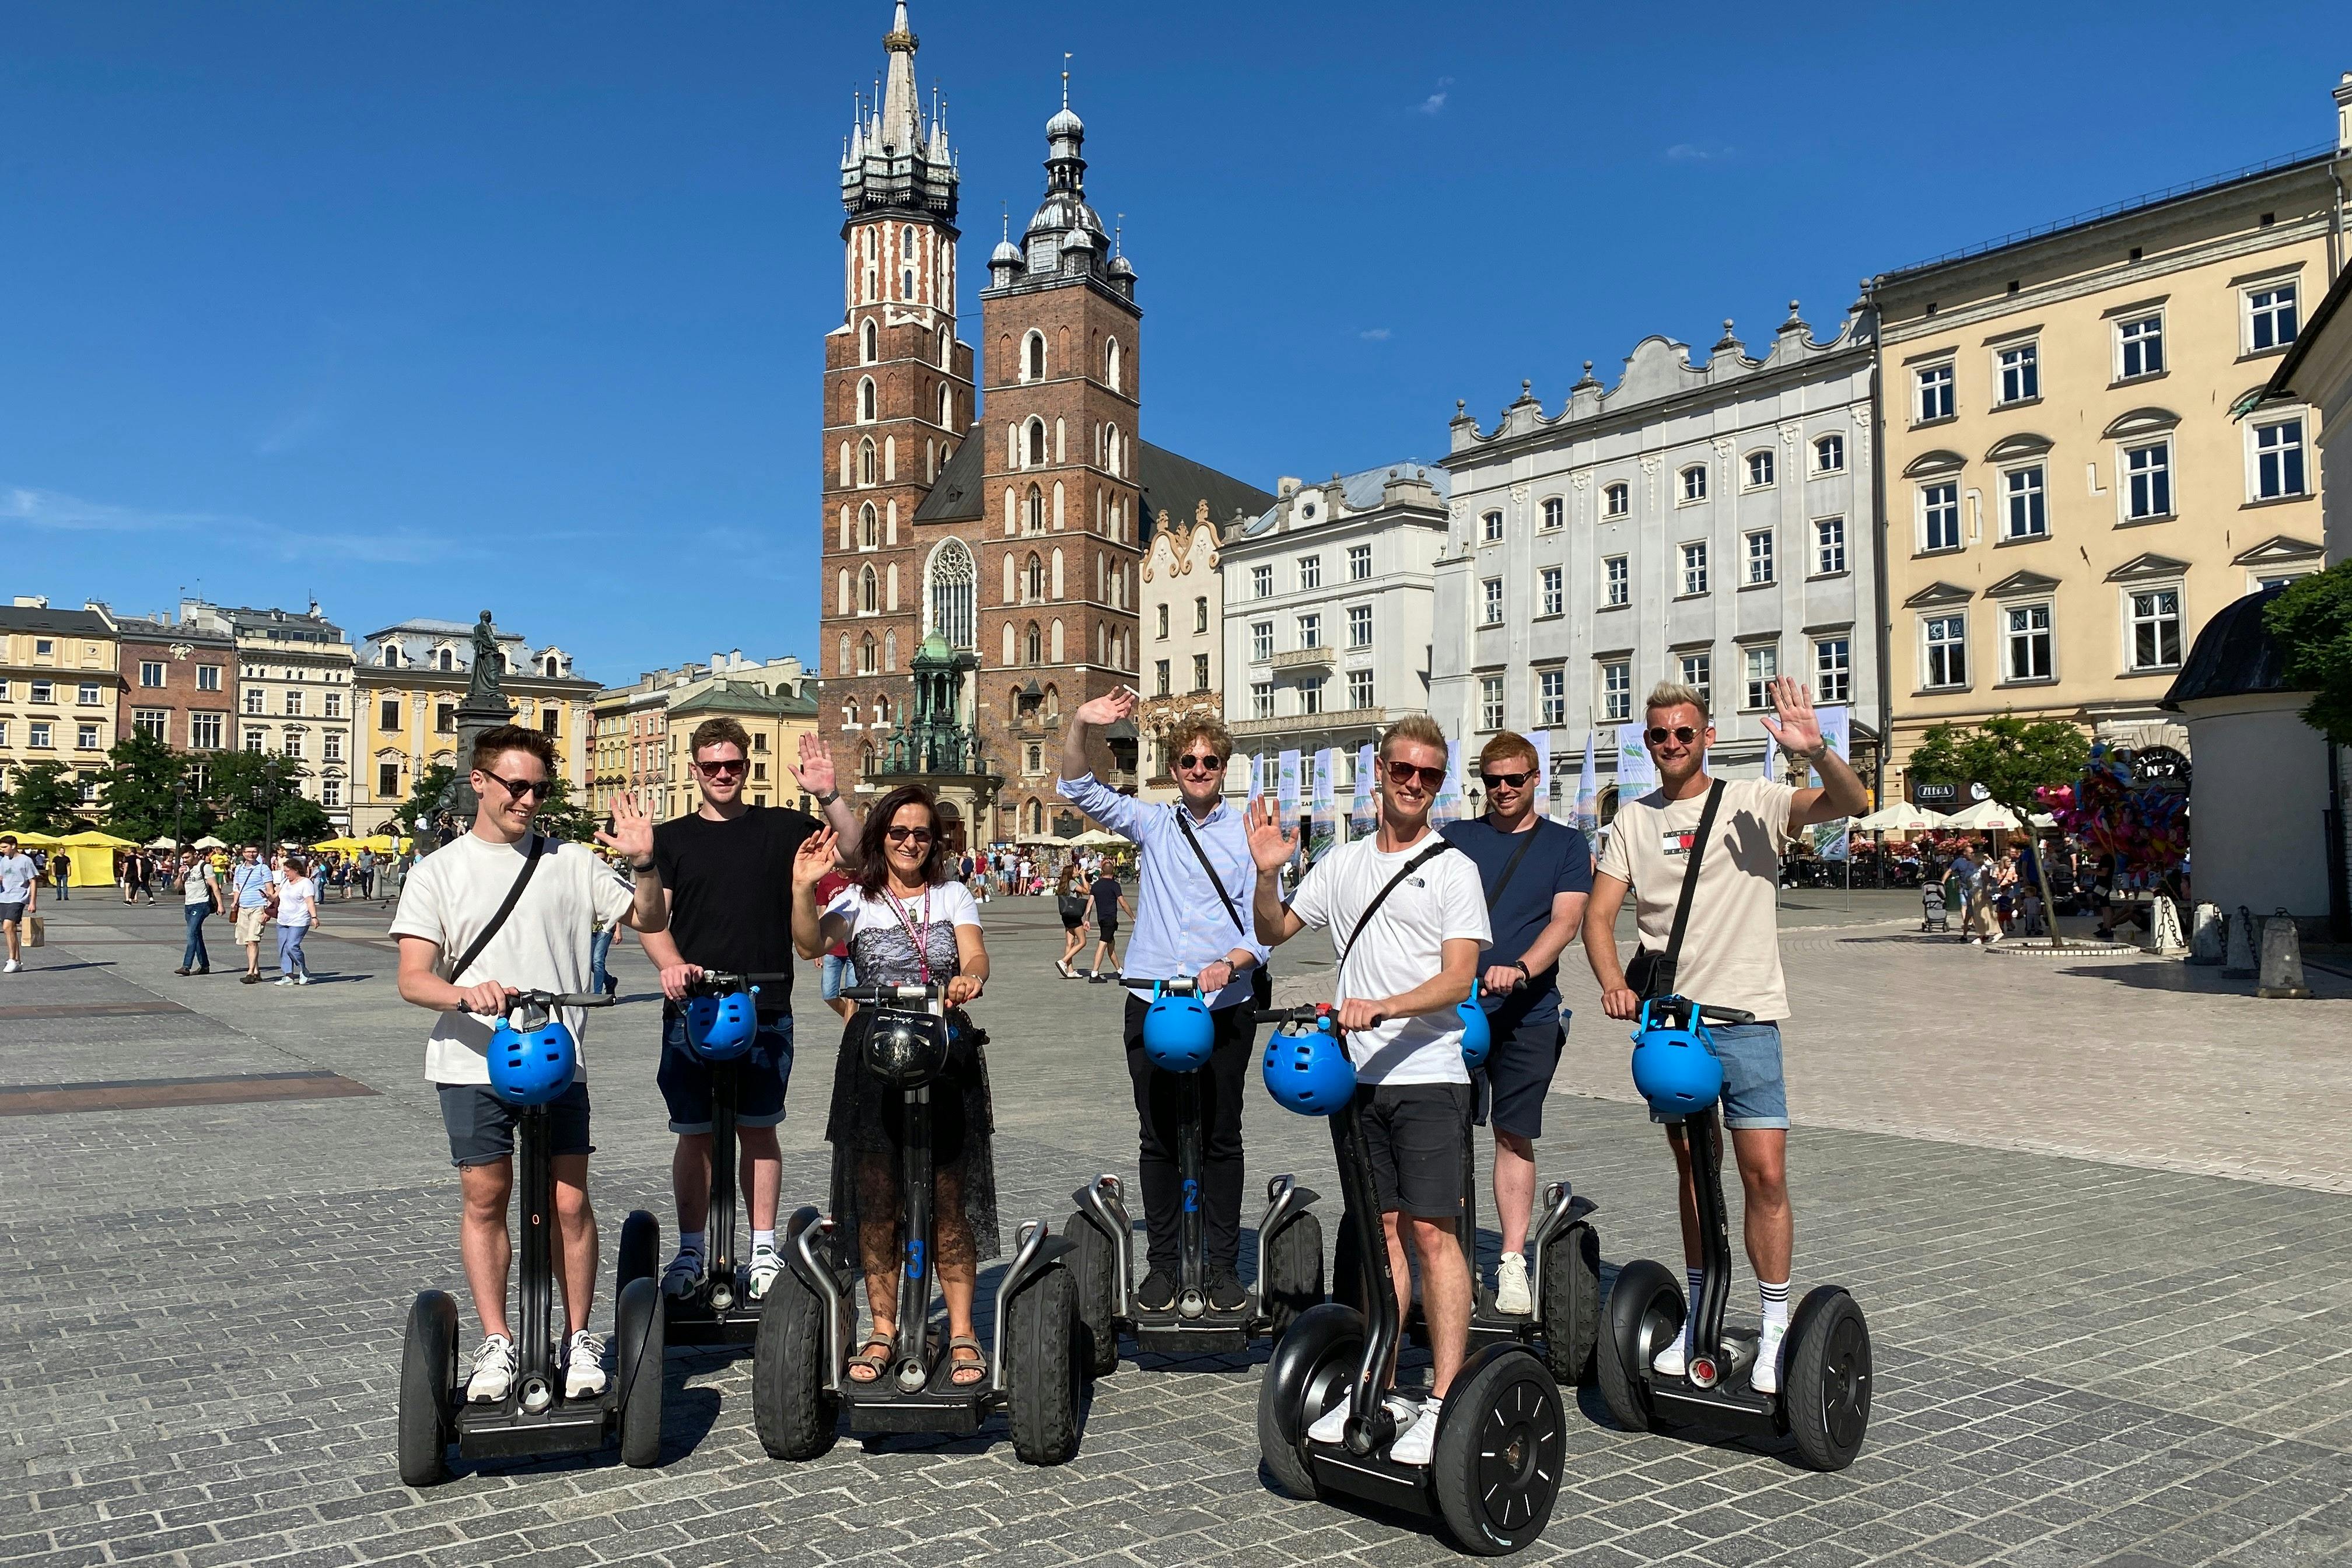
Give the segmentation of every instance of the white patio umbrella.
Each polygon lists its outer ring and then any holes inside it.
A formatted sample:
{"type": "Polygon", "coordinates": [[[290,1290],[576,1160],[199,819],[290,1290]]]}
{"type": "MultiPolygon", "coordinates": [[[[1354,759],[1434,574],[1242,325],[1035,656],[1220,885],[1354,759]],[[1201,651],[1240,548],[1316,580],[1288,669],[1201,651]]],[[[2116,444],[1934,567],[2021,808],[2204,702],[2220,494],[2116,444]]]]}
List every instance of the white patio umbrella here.
{"type": "Polygon", "coordinates": [[[1946,818],[1944,825],[1955,830],[2017,832],[2022,826],[2017,816],[1994,801],[1988,799],[1946,818]]]}
{"type": "Polygon", "coordinates": [[[180,847],[175,840],[168,837],[160,837],[145,847],[153,849],[175,849],[180,847]]]}
{"type": "Polygon", "coordinates": [[[1947,819],[1905,802],[1896,802],[1852,822],[1851,827],[1863,831],[1915,833],[1930,831],[1947,819]]]}
{"type": "Polygon", "coordinates": [[[192,847],[203,849],[225,848],[227,847],[224,841],[211,835],[206,835],[193,842],[192,847]]]}

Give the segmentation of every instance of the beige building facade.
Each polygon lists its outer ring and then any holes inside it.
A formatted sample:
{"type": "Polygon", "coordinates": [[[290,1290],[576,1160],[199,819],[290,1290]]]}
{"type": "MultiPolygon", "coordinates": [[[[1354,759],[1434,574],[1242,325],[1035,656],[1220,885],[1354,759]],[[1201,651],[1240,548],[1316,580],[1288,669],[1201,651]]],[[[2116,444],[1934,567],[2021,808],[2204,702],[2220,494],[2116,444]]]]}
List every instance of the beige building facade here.
{"type": "Polygon", "coordinates": [[[84,807],[94,807],[99,799],[99,775],[116,740],[121,692],[118,632],[110,616],[96,605],[77,609],[53,609],[43,596],[21,596],[0,611],[0,774],[12,787],[24,768],[41,763],[61,763],[78,781],[84,807]]]}
{"type": "MultiPolygon", "coordinates": [[[[753,796],[766,792],[773,804],[797,804],[798,793],[782,769],[782,757],[797,759],[800,731],[815,729],[815,678],[795,655],[759,661],[738,649],[714,654],[709,660],[643,672],[634,683],[599,690],[593,699],[593,742],[586,798],[597,813],[608,812],[614,797],[632,795],[658,820],[690,811],[697,797],[684,768],[683,738],[706,713],[686,721],[678,717],[719,686],[769,701],[790,699],[791,712],[768,715],[778,721],[766,733],[783,749],[780,755],[752,758],[757,770],[753,796]],[[800,719],[797,703],[809,704],[805,724],[800,719]]],[[[767,710],[736,713],[756,735],[753,721],[767,710]]],[[[840,760],[845,781],[855,764],[846,757],[840,760]]]]}
{"type": "Polygon", "coordinates": [[[1209,501],[1202,500],[1190,521],[1177,521],[1162,512],[1141,564],[1139,592],[1142,677],[1138,714],[1139,797],[1151,801],[1177,800],[1167,741],[1171,729],[1181,721],[1204,718],[1223,721],[1223,599],[1218,529],[1209,517],[1209,501]]]}
{"type": "Polygon", "coordinates": [[[300,794],[319,804],[339,833],[353,826],[355,737],[354,653],[341,628],[325,617],[314,601],[304,613],[274,608],[226,607],[183,599],[178,613],[179,623],[232,637],[236,663],[234,747],[288,757],[299,764],[300,794]]]}
{"type": "Polygon", "coordinates": [[[2333,153],[2304,157],[2012,242],[1878,277],[1869,289],[1881,332],[1877,396],[1885,574],[1880,635],[1892,719],[1887,797],[1910,797],[1905,763],[1925,731],[1938,721],[1969,725],[2005,712],[2077,722],[2092,738],[2126,747],[2189,750],[2187,730],[2160,705],[2205,620],[2252,590],[2323,565],[2316,410],[2279,402],[2236,420],[2231,410],[2267,381],[2340,266],[2339,180],[2352,174],[2352,126],[2333,153]]]}

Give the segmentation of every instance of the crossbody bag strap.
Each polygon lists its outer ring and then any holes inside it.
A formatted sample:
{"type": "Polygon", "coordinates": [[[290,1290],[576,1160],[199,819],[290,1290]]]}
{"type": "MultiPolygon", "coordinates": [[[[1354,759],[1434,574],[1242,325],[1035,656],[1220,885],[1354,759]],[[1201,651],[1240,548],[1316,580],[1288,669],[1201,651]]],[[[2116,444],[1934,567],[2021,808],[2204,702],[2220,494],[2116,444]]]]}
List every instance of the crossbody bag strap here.
{"type": "Polygon", "coordinates": [[[1178,826],[1219,896],[1223,907],[1245,943],[1249,939],[1249,931],[1239,912],[1234,900],[1229,893],[1198,838],[1181,805],[1171,805],[1178,826]]]}
{"type": "Polygon", "coordinates": [[[1405,863],[1379,891],[1361,912],[1339,956],[1338,963],[1342,969],[1354,945],[1373,915],[1397,887],[1416,870],[1437,856],[1454,847],[1441,835],[1436,835],[1435,841],[1405,863]]]}
{"type": "Polygon", "coordinates": [[[543,836],[534,834],[523,864],[500,907],[466,951],[450,973],[451,983],[456,984],[478,958],[514,910],[534,873],[547,842],[543,836]]]}
{"type": "Polygon", "coordinates": [[[1486,909],[1491,915],[1522,860],[1533,846],[1534,841],[1544,826],[1544,819],[1538,817],[1534,825],[1521,837],[1522,841],[1506,865],[1499,878],[1486,898],[1486,909]]]}
{"type": "Polygon", "coordinates": [[[1671,973],[1676,964],[1691,911],[1704,855],[1716,819],[1725,784],[1719,777],[1713,782],[1685,868],[1673,924],[1663,961],[1671,973]]]}

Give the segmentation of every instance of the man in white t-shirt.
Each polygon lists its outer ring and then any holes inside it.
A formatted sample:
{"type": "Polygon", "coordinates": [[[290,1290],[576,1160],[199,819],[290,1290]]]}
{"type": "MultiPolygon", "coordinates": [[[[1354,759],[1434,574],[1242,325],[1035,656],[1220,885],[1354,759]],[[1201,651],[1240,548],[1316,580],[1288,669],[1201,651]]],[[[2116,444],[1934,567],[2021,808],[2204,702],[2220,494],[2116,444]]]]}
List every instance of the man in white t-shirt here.
{"type": "MultiPolygon", "coordinates": [[[[630,796],[614,801],[614,831],[596,839],[625,856],[637,878],[633,890],[583,845],[548,842],[522,897],[464,973],[451,972],[505,902],[530,855],[533,818],[555,784],[553,743],[539,731],[507,724],[483,732],[473,748],[471,783],[479,802],[472,828],[418,863],[405,881],[390,931],[400,942],[398,984],[403,999],[437,1012],[425,1051],[425,1078],[435,1084],[463,1194],[461,1255],[483,1332],[467,1387],[469,1400],[503,1400],[517,1371],[505,1309],[510,1244],[507,1221],[517,1111],[490,1091],[487,1048],[512,993],[531,990],[576,994],[591,991],[591,933],[599,919],[657,931],[666,924],[666,903],[653,861],[653,825],[630,796]]],[[[564,1352],[566,1398],[593,1396],[606,1386],[602,1339],[586,1331],[597,1262],[597,1234],[585,1184],[591,1142],[584,1049],[580,1071],[570,1089],[549,1106],[562,1288],[568,1324],[564,1352]]],[[[584,1036],[584,1010],[561,1013],[577,1040],[584,1036]]]]}
{"type": "Polygon", "coordinates": [[[0,941],[5,941],[5,965],[0,965],[8,973],[21,970],[21,934],[27,927],[38,903],[38,868],[31,857],[22,854],[14,835],[0,836],[0,941]]]}
{"type": "MultiPolygon", "coordinates": [[[[1461,1172],[1473,1097],[1456,1006],[1470,996],[1490,931],[1482,879],[1475,862],[1429,828],[1429,812],[1448,772],[1447,741],[1434,720],[1415,713],[1391,725],[1379,744],[1379,825],[1375,836],[1330,849],[1306,873],[1286,907],[1279,897],[1280,873],[1297,849],[1297,827],[1284,827],[1275,801],[1262,796],[1249,813],[1251,850],[1258,871],[1253,912],[1258,938],[1271,948],[1310,926],[1329,930],[1339,960],[1335,1002],[1359,1082],[1355,1108],[1365,1133],[1400,1310],[1411,1306],[1406,1238],[1422,1269],[1423,1305],[1433,1356],[1432,1389],[1423,1405],[1391,1398],[1398,1433],[1389,1455],[1402,1465],[1430,1462],[1442,1400],[1465,1358],[1472,1300],[1471,1281],[1457,1232],[1463,1200],[1461,1172]]],[[[1344,1400],[1309,1430],[1317,1442],[1338,1442],[1349,1409],[1344,1400]]]]}
{"type": "MultiPolygon", "coordinates": [[[[1781,749],[1817,770],[1824,785],[1799,790],[1772,779],[1727,780],[1704,854],[1671,989],[1695,1001],[1753,1013],[1753,1025],[1708,1025],[1724,1072],[1723,1115],[1743,1184],[1745,1241],[1759,1282],[1763,1328],[1752,1385],[1766,1394],[1779,1389],[1779,1351],[1787,1328],[1793,1227],[1784,1171],[1789,1118],[1778,1026],[1790,1013],[1778,948],[1777,887],[1782,851],[1797,828],[1867,811],[1867,792],[1853,770],[1824,741],[1807,690],[1794,679],[1780,678],[1770,687],[1774,715],[1761,721],[1781,749]]],[[[1582,927],[1588,953],[1609,1017],[1633,1020],[1642,1000],[1620,960],[1613,925],[1629,889],[1635,893],[1641,947],[1661,956],[1668,946],[1686,868],[1712,784],[1703,763],[1715,736],[1704,696],[1687,686],[1666,683],[1650,694],[1644,739],[1662,784],[1653,793],[1621,805],[1600,861],[1582,927]]],[[[1679,1122],[1668,1122],[1668,1138],[1678,1166],[1685,1261],[1694,1302],[1701,1286],[1700,1248],[1688,1146],[1679,1122]]],[[[1686,1317],[1685,1332],[1655,1357],[1658,1372],[1683,1374],[1698,1313],[1686,1317]]]]}

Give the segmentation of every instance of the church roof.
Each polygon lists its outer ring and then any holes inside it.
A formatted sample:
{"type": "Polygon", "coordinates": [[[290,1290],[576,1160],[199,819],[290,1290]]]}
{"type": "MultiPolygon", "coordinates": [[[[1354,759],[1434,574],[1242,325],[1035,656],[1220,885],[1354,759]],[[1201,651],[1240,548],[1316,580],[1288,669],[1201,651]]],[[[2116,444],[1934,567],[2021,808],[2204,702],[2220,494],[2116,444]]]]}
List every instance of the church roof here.
{"type": "Polygon", "coordinates": [[[2177,710],[2185,701],[2294,689],[2286,683],[2284,653],[2264,625],[2264,613],[2284,590],[2284,584],[2276,584],[2228,605],[2212,616],[2198,635],[2188,659],[2160,705],[2177,710]]]}
{"type": "MultiPolygon", "coordinates": [[[[1222,522],[1238,510],[1247,516],[1255,516],[1275,505],[1275,497],[1244,481],[1139,438],[1133,442],[1138,489],[1142,492],[1143,521],[1138,535],[1138,544],[1149,544],[1161,510],[1174,522],[1191,522],[1202,500],[1208,501],[1212,522],[1222,522]]],[[[977,431],[958,447],[913,516],[916,523],[979,521],[986,514],[983,478],[986,459],[985,435],[977,431]]]]}
{"type": "Polygon", "coordinates": [[[981,486],[984,472],[986,431],[984,426],[974,429],[954,452],[912,517],[918,522],[978,520],[985,513],[981,486]]]}

